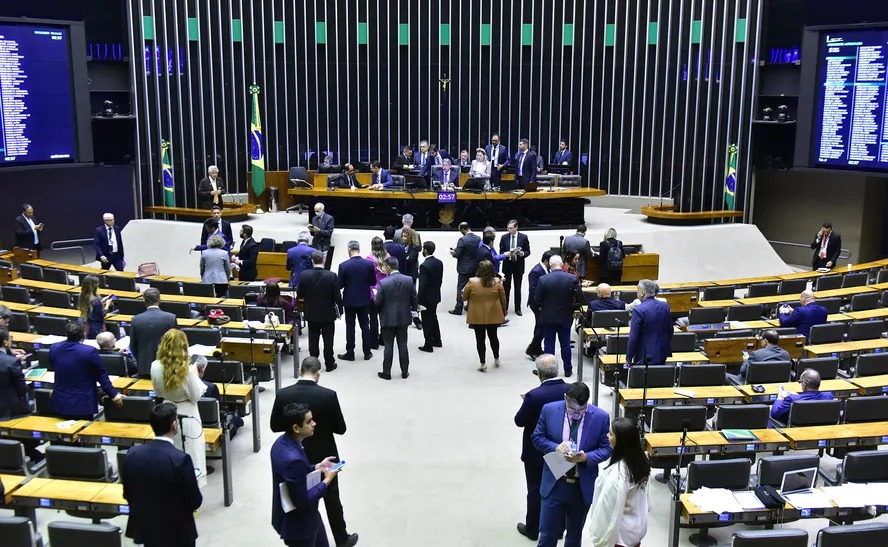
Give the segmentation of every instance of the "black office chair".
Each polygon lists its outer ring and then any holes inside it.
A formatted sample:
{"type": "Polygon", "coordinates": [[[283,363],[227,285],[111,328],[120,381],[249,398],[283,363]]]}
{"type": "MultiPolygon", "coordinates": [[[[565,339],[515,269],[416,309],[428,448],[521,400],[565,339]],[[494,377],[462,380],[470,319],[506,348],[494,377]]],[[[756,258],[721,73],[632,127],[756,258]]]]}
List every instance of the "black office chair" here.
{"type": "Polygon", "coordinates": [[[836,526],[829,526],[818,531],[816,542],[816,547],[846,547],[850,545],[872,546],[883,545],[888,545],[888,524],[884,523],[860,524],[836,526]]]}
{"type": "Polygon", "coordinates": [[[760,305],[751,304],[749,305],[744,305],[732,306],[727,309],[727,321],[754,321],[762,319],[762,309],[760,305]]]}
{"type": "Polygon", "coordinates": [[[28,289],[24,287],[7,285],[0,287],[0,294],[3,300],[10,302],[26,304],[31,304],[32,300],[28,289]]]}
{"type": "Polygon", "coordinates": [[[828,314],[836,314],[841,312],[842,298],[836,297],[818,299],[816,303],[826,308],[828,314]]]}
{"type": "Polygon", "coordinates": [[[246,308],[246,321],[264,321],[267,313],[272,313],[278,316],[278,318],[281,324],[285,323],[284,311],[282,308],[272,307],[267,308],[263,306],[250,306],[246,308]]]}
{"type": "Polygon", "coordinates": [[[681,387],[717,386],[721,386],[725,384],[726,365],[722,364],[695,364],[693,365],[684,365],[678,367],[678,374],[677,385],[681,387]]]}
{"type": "Polygon", "coordinates": [[[775,296],[779,294],[780,283],[776,282],[767,282],[765,283],[758,283],[749,286],[747,295],[745,296],[748,298],[760,297],[775,296]]]}
{"type": "Polygon", "coordinates": [[[622,334],[620,335],[610,335],[606,336],[605,351],[608,354],[625,354],[628,344],[629,334],[622,334]]]}
{"type": "Polygon", "coordinates": [[[838,376],[839,359],[836,357],[822,357],[818,358],[804,358],[800,359],[796,362],[795,369],[793,373],[793,378],[797,379],[804,370],[809,368],[815,370],[819,373],[822,380],[829,380],[834,379],[838,376]]]}
{"type": "Polygon", "coordinates": [[[865,397],[850,397],[845,400],[844,409],[842,417],[843,423],[859,423],[888,421],[888,397],[880,396],[869,396],[865,397]]]}
{"type": "Polygon", "coordinates": [[[18,440],[8,439],[0,439],[0,474],[18,475],[23,476],[28,475],[28,470],[27,465],[28,459],[26,456],[22,442],[18,440]]]}
{"type": "Polygon", "coordinates": [[[189,282],[182,282],[182,289],[184,296],[215,297],[215,286],[209,283],[189,282]]]}
{"type": "MultiPolygon", "coordinates": [[[[850,302],[849,311],[853,312],[858,311],[863,311],[878,308],[879,306],[881,294],[873,292],[872,293],[865,293],[853,295],[850,302]]],[[[883,295],[888,293],[881,293],[883,295]]]]}
{"type": "Polygon", "coordinates": [[[70,547],[119,547],[123,546],[122,531],[118,526],[107,523],[89,524],[59,521],[51,521],[48,526],[48,534],[51,545],[70,547]]]}
{"type": "Polygon", "coordinates": [[[106,279],[104,275],[97,275],[89,273],[76,273],[79,280],[79,284],[82,285],[84,280],[87,276],[92,276],[97,277],[99,284],[99,288],[107,288],[107,283],[106,279]]]}
{"type": "Polygon", "coordinates": [[[243,297],[245,306],[254,306],[257,304],[260,293],[258,291],[257,287],[252,286],[250,291],[246,292],[243,297]]]}
{"type": "Polygon", "coordinates": [[[262,238],[258,243],[259,248],[259,252],[274,252],[275,240],[272,238],[262,238]]]}
{"type": "Polygon", "coordinates": [[[290,240],[285,240],[287,241],[283,241],[280,245],[280,252],[286,253],[284,252],[286,252],[293,247],[295,247],[298,243],[298,242],[290,240]]]}
{"type": "Polygon", "coordinates": [[[734,532],[730,547],[808,547],[808,534],[806,530],[798,529],[790,529],[784,528],[775,530],[742,530],[734,532]]]}
{"type": "MultiPolygon", "coordinates": [[[[758,486],[769,486],[777,489],[781,487],[783,477],[786,472],[803,469],[818,468],[820,461],[819,454],[801,454],[795,453],[772,456],[764,456],[759,460],[755,480],[758,486]]],[[[770,528],[779,523],[794,522],[797,518],[788,518],[780,511],[776,517],[761,521],[756,523],[770,528]]]]}
{"type": "Polygon", "coordinates": [[[862,286],[866,286],[868,281],[869,276],[868,272],[856,272],[854,273],[848,273],[843,276],[843,280],[841,288],[857,287],[862,286]]]}
{"type": "Polygon", "coordinates": [[[214,328],[182,328],[181,331],[186,335],[189,345],[193,345],[198,344],[207,346],[218,347],[221,343],[221,330],[214,328]]]}
{"type": "Polygon", "coordinates": [[[821,276],[816,278],[813,283],[813,291],[821,291],[841,288],[843,281],[843,275],[827,275],[825,276],[821,276]]]}
{"type": "Polygon", "coordinates": [[[671,343],[671,348],[673,353],[691,352],[696,351],[696,333],[689,333],[685,332],[681,333],[676,332],[672,334],[671,343]]]}
{"type": "Polygon", "coordinates": [[[242,364],[237,361],[225,360],[220,362],[218,359],[208,359],[208,363],[204,373],[203,379],[208,382],[224,384],[241,384],[245,383],[244,373],[242,364]]]}
{"type": "Polygon", "coordinates": [[[73,308],[72,294],[65,292],[53,290],[43,290],[40,294],[40,300],[43,306],[68,309],[73,308]]]}
{"type": "Polygon", "coordinates": [[[618,326],[625,328],[629,325],[630,313],[626,310],[603,310],[591,312],[591,328],[614,328],[618,326]]]}
{"type": "MultiPolygon", "coordinates": [[[[750,460],[746,458],[734,458],[725,460],[709,461],[694,461],[689,463],[686,484],[686,492],[693,492],[703,487],[712,488],[723,488],[731,490],[747,490],[749,486],[749,480],[751,464],[750,460]]],[[[710,528],[730,526],[735,524],[731,522],[709,523],[702,525],[684,524],[680,527],[700,529],[697,533],[691,535],[688,540],[694,545],[713,545],[717,542],[708,533],[710,528]]]]}
{"type": "Polygon", "coordinates": [[[862,321],[851,322],[848,326],[848,340],[852,341],[876,339],[881,338],[883,332],[886,330],[885,321],[881,319],[876,320],[862,321]]]}
{"type": "Polygon", "coordinates": [[[718,405],[713,422],[712,430],[733,429],[765,429],[768,425],[770,406],[762,404],[746,404],[742,405],[718,405]]]}
{"type": "Polygon", "coordinates": [[[43,268],[43,277],[44,281],[49,282],[61,284],[69,285],[71,284],[70,280],[66,271],[60,269],[48,268],[43,268]]]}
{"type": "Polygon", "coordinates": [[[35,388],[33,392],[35,406],[35,410],[34,414],[40,416],[53,416],[54,412],[52,406],[52,389],[48,388],[35,388]]]}
{"type": "MultiPolygon", "coordinates": [[[[667,363],[667,365],[648,366],[647,383],[648,388],[663,387],[671,387],[675,385],[676,366],[667,363]]],[[[626,387],[631,388],[642,388],[644,385],[644,367],[639,366],[629,367],[626,387]]]]}
{"type": "Polygon", "coordinates": [[[619,300],[627,304],[632,303],[637,297],[637,292],[631,291],[620,291],[617,297],[619,300]]]}
{"type": "Polygon", "coordinates": [[[104,275],[109,290],[120,291],[137,292],[138,290],[134,278],[111,274],[104,275]]]}
{"type": "Polygon", "coordinates": [[[138,299],[120,298],[114,302],[118,311],[118,312],[125,315],[138,315],[146,310],[146,306],[143,299],[138,299]]]}
{"type": "Polygon", "coordinates": [[[752,329],[737,329],[729,330],[725,330],[717,331],[713,334],[713,338],[749,338],[753,337],[754,333],[752,329]]]}
{"type": "Polygon", "coordinates": [[[888,353],[875,353],[861,354],[857,356],[854,369],[856,375],[861,377],[888,374],[888,353]]]}
{"type": "Polygon", "coordinates": [[[18,332],[31,332],[31,325],[30,320],[27,314],[23,312],[18,312],[12,311],[10,314],[10,318],[8,322],[8,326],[11,331],[18,332]]]}
{"type": "Polygon", "coordinates": [[[798,333],[795,327],[776,327],[772,329],[781,337],[786,336],[793,336],[798,334],[798,333]]]}
{"type": "Polygon", "coordinates": [[[169,302],[161,301],[159,305],[161,310],[172,313],[178,318],[188,319],[193,318],[191,304],[184,302],[169,302]]]}
{"type": "Polygon", "coordinates": [[[812,326],[809,333],[808,340],[810,345],[820,344],[837,343],[843,341],[846,328],[845,324],[841,323],[825,323],[827,324],[816,325],[812,326]]]}
{"type": "MultiPolygon", "coordinates": [[[[701,431],[705,430],[708,409],[704,406],[660,406],[652,408],[650,431],[654,433],[661,432],[682,432],[684,419],[690,420],[689,431],[701,431]]],[[[654,456],[649,459],[652,469],[662,469],[663,473],[654,477],[658,482],[667,483],[671,470],[678,466],[678,456],[654,456]]],[[[682,459],[682,465],[685,466],[695,459],[693,455],[685,455],[682,459]]]]}
{"type": "Polygon", "coordinates": [[[181,290],[180,283],[175,281],[157,280],[149,280],[149,285],[151,288],[155,288],[162,294],[177,295],[181,295],[181,290]]]}
{"type": "Polygon", "coordinates": [[[888,451],[874,449],[862,451],[851,452],[844,456],[843,461],[836,468],[837,476],[832,480],[825,476],[827,482],[833,485],[842,484],[846,482],[857,483],[888,482],[888,451]]]}
{"type": "Polygon", "coordinates": [[[105,415],[105,420],[109,422],[140,423],[149,423],[152,411],[156,404],[154,397],[144,396],[124,396],[122,399],[122,406],[119,408],[109,400],[104,403],[105,415]]]}
{"type": "Polygon", "coordinates": [[[787,382],[790,380],[792,368],[792,361],[767,361],[763,362],[749,362],[747,370],[746,383],[751,385],[762,384],[787,382]]]}
{"type": "Polygon", "coordinates": [[[99,353],[100,360],[109,375],[123,377],[129,377],[129,372],[126,366],[126,361],[124,355],[118,352],[113,353],[99,353]]]}
{"type": "Polygon", "coordinates": [[[780,288],[777,294],[784,295],[797,295],[807,289],[808,279],[794,279],[792,280],[785,280],[780,283],[780,288]]]}
{"type": "Polygon", "coordinates": [[[229,285],[229,298],[237,299],[241,299],[245,298],[248,293],[253,292],[257,292],[258,288],[254,285],[240,284],[235,284],[233,283],[229,285]]]}
{"type": "MultiPolygon", "coordinates": [[[[52,479],[57,479],[112,483],[117,481],[118,477],[113,471],[108,463],[107,455],[104,449],[68,446],[50,445],[46,450],[46,466],[48,477],[52,479]]],[[[75,517],[92,519],[94,523],[99,523],[102,518],[113,518],[118,513],[104,513],[87,510],[67,510],[67,514],[75,517]]]]}
{"type": "Polygon", "coordinates": [[[198,409],[203,427],[215,428],[220,427],[220,414],[219,403],[215,398],[201,397],[198,402],[198,409]]]}
{"type": "MultiPolygon", "coordinates": [[[[307,168],[300,166],[291,167],[289,171],[289,178],[290,186],[294,188],[307,188],[309,185],[307,168]]],[[[291,211],[296,211],[301,214],[303,212],[308,211],[308,206],[302,202],[285,209],[287,213],[291,211]]]]}
{"type": "Polygon", "coordinates": [[[877,283],[881,283],[888,282],[888,269],[882,269],[877,272],[877,274],[875,282],[877,283]]]}
{"type": "Polygon", "coordinates": [[[64,317],[45,315],[41,314],[33,317],[33,323],[34,331],[39,334],[50,335],[66,336],[66,325],[70,322],[70,318],[64,317]]]}
{"type": "Polygon", "coordinates": [[[735,298],[735,290],[733,286],[720,286],[718,287],[707,287],[703,289],[703,301],[722,300],[730,300],[735,298]]]}
{"type": "Polygon", "coordinates": [[[723,323],[725,320],[725,312],[723,308],[709,308],[699,307],[697,308],[693,308],[689,311],[688,322],[691,325],[702,324],[723,323]]]}
{"type": "Polygon", "coordinates": [[[44,368],[48,370],[53,370],[52,363],[50,359],[50,347],[47,346],[36,349],[33,353],[29,361],[37,360],[39,368],[44,368]]]}
{"type": "MultiPolygon", "coordinates": [[[[43,544],[40,535],[35,532],[34,525],[27,517],[17,516],[11,516],[9,517],[0,517],[0,535],[3,539],[3,543],[4,547],[35,547],[43,544]]],[[[57,545],[64,545],[62,542],[57,545]]]]}
{"type": "MultiPolygon", "coordinates": [[[[836,399],[831,400],[806,400],[796,401],[791,404],[786,427],[812,426],[835,425],[839,423],[841,411],[841,401],[836,399]]],[[[773,421],[779,425],[781,424],[772,418],[773,421]]]]}
{"type": "Polygon", "coordinates": [[[20,275],[21,278],[26,279],[40,281],[44,281],[43,272],[43,268],[40,266],[32,264],[23,263],[19,265],[20,275]]]}

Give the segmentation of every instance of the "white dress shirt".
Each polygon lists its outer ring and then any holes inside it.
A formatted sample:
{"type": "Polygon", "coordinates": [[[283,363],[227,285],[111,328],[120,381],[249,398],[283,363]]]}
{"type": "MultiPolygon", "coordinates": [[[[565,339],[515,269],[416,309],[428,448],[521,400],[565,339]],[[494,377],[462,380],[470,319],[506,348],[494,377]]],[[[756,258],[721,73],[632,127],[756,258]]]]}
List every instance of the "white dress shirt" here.
{"type": "Polygon", "coordinates": [[[596,481],[589,522],[589,534],[595,547],[613,546],[617,544],[627,546],[635,546],[643,539],[647,531],[648,517],[650,505],[650,489],[647,481],[642,485],[631,483],[630,474],[624,461],[603,470],[596,481]]]}
{"type": "Polygon", "coordinates": [[[32,231],[34,238],[33,243],[38,245],[39,241],[38,229],[37,231],[36,226],[31,217],[29,217],[22,215],[25,219],[29,225],[32,231]]]}

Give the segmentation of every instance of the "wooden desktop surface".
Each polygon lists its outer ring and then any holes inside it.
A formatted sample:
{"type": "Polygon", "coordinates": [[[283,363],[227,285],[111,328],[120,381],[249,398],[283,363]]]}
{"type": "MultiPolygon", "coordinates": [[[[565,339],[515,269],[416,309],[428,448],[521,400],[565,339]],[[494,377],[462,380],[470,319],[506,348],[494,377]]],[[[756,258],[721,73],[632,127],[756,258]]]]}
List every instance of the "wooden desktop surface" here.
{"type": "Polygon", "coordinates": [[[27,500],[44,499],[67,501],[89,502],[106,487],[109,483],[55,479],[48,479],[35,477],[13,493],[13,500],[26,505],[39,506],[39,503],[27,500]]]}
{"type": "Polygon", "coordinates": [[[800,272],[796,272],[788,274],[783,274],[776,276],[782,280],[809,279],[814,279],[825,274],[814,271],[804,271],[800,272]]]}
{"type": "MultiPolygon", "coordinates": [[[[129,387],[138,379],[135,378],[108,375],[114,389],[123,390],[129,387]]],[[[45,384],[49,386],[53,385],[55,382],[55,372],[48,370],[38,377],[30,377],[26,376],[26,381],[45,384]]]]}
{"type": "Polygon", "coordinates": [[[711,308],[722,308],[736,306],[740,304],[737,300],[724,300],[698,300],[698,307],[711,308]]]}
{"type": "Polygon", "coordinates": [[[12,494],[24,483],[28,480],[28,477],[24,476],[4,474],[0,474],[0,483],[2,483],[4,493],[3,504],[9,505],[12,500],[12,494]]]}
{"type": "Polygon", "coordinates": [[[859,432],[843,424],[838,425],[818,426],[788,427],[781,430],[784,435],[790,442],[790,448],[794,449],[798,448],[802,449],[811,447],[806,443],[826,441],[824,442],[834,441],[845,442],[858,439],[860,436],[859,432]]]}
{"type": "Polygon", "coordinates": [[[850,287],[819,291],[814,292],[816,298],[842,297],[871,292],[878,290],[873,286],[857,286],[855,287],[850,287]]]}
{"type": "Polygon", "coordinates": [[[155,436],[151,427],[149,424],[108,422],[97,422],[91,423],[80,431],[76,437],[105,437],[137,440],[142,441],[151,439],[155,436]]]}
{"type": "MultiPolygon", "coordinates": [[[[413,193],[405,191],[371,190],[366,188],[348,189],[337,189],[333,191],[325,189],[307,189],[291,188],[286,192],[292,196],[325,198],[414,200],[437,201],[438,197],[437,192],[431,191],[417,191],[413,193]]],[[[605,195],[606,191],[595,188],[571,188],[563,187],[555,191],[539,190],[535,192],[517,193],[500,192],[478,193],[461,191],[457,191],[457,201],[496,201],[533,200],[545,200],[569,198],[582,198],[605,195]]]]}
{"type": "MultiPolygon", "coordinates": [[[[721,401],[717,404],[729,404],[733,401],[740,402],[745,397],[735,386],[701,386],[699,387],[674,387],[648,388],[646,392],[647,400],[679,400],[716,399],[721,401]],[[692,392],[694,396],[675,394],[676,390],[692,392]]],[[[622,405],[632,401],[641,401],[644,393],[643,388],[626,388],[619,391],[622,405]]]]}
{"type": "Polygon", "coordinates": [[[91,499],[91,502],[97,504],[117,506],[124,506],[128,505],[128,501],[123,496],[123,485],[120,483],[112,483],[110,484],[106,484],[102,490],[91,499]]]}
{"type": "MultiPolygon", "coordinates": [[[[686,362],[694,362],[707,363],[710,359],[700,352],[677,352],[667,359],[667,363],[686,362]]],[[[625,354],[605,354],[599,356],[600,362],[603,365],[617,365],[617,356],[621,365],[625,363],[625,354]]]]}
{"type": "Polygon", "coordinates": [[[846,381],[860,388],[860,395],[866,395],[882,393],[888,393],[888,374],[884,374],[882,375],[876,375],[872,376],[851,378],[846,381]]]}
{"type": "Polygon", "coordinates": [[[694,282],[686,282],[668,283],[658,284],[661,290],[689,289],[710,287],[715,286],[715,283],[711,281],[698,281],[694,282]]]}
{"type": "Polygon", "coordinates": [[[208,305],[218,304],[224,299],[217,297],[209,297],[191,296],[179,295],[161,294],[161,302],[173,302],[201,304],[208,305]]]}
{"type": "MultiPolygon", "coordinates": [[[[761,393],[757,393],[752,389],[752,385],[748,384],[737,386],[747,401],[770,401],[774,400],[778,391],[778,386],[783,385],[787,392],[798,394],[802,392],[802,385],[798,382],[786,382],[784,383],[778,383],[760,384],[765,390],[761,393]]],[[[849,396],[853,393],[859,393],[858,387],[848,381],[840,379],[821,380],[820,391],[825,391],[833,392],[836,397],[849,396]]]]}
{"type": "MultiPolygon", "coordinates": [[[[775,429],[765,428],[763,429],[753,429],[749,431],[758,439],[754,441],[729,441],[719,430],[709,431],[694,431],[688,432],[686,446],[695,453],[706,453],[712,448],[717,448],[729,445],[739,445],[743,446],[751,444],[761,445],[770,444],[775,444],[783,446],[788,446],[787,438],[775,429]]],[[[646,433],[645,438],[645,449],[650,455],[653,451],[667,449],[678,449],[681,445],[682,432],[668,433],[646,433]]],[[[769,446],[768,450],[774,448],[769,446]]]]}
{"type": "Polygon", "coordinates": [[[35,308],[39,307],[39,304],[25,304],[16,302],[4,301],[0,301],[0,305],[4,305],[12,311],[19,312],[27,312],[35,308]]]}
{"type": "Polygon", "coordinates": [[[9,429],[11,436],[21,436],[14,433],[19,432],[29,432],[38,431],[46,434],[70,436],[73,437],[90,422],[82,420],[67,420],[60,418],[41,416],[27,416],[18,421],[13,425],[9,429]],[[68,427],[59,427],[66,422],[72,422],[68,427]]]}
{"type": "MultiPolygon", "coordinates": [[[[882,318],[888,318],[888,308],[877,308],[869,310],[855,311],[844,312],[848,320],[864,320],[882,318]]],[[[833,319],[828,319],[829,321],[833,321],[833,319]]]]}
{"type": "Polygon", "coordinates": [[[821,356],[827,356],[836,353],[848,353],[879,349],[884,349],[888,348],[888,339],[882,338],[877,339],[854,341],[827,344],[809,345],[804,348],[807,354],[814,357],[821,356]]]}
{"type": "MultiPolygon", "coordinates": [[[[135,291],[116,290],[105,288],[99,288],[98,293],[101,297],[112,295],[122,298],[137,299],[142,298],[142,293],[135,291]]],[[[81,286],[70,286],[66,292],[79,294],[81,291],[81,286]]]]}
{"type": "Polygon", "coordinates": [[[779,278],[775,276],[762,276],[758,277],[743,278],[720,280],[714,280],[714,283],[719,286],[734,285],[748,285],[757,283],[772,282],[779,281],[779,278]]]}
{"type": "MultiPolygon", "coordinates": [[[[131,323],[134,317],[133,315],[114,313],[106,316],[106,321],[118,322],[131,323]]],[[[177,318],[177,325],[180,327],[194,327],[206,321],[202,319],[180,318],[177,318]]]]}
{"type": "Polygon", "coordinates": [[[17,278],[9,283],[11,285],[25,287],[30,289],[53,290],[64,292],[69,292],[72,288],[79,291],[79,287],[72,287],[74,286],[59,283],[55,283],[30,279],[17,278]]]}
{"type": "Polygon", "coordinates": [[[59,308],[43,306],[40,306],[33,308],[26,313],[36,315],[44,315],[60,317],[75,318],[80,318],[82,313],[78,310],[67,308],[59,308]]]}

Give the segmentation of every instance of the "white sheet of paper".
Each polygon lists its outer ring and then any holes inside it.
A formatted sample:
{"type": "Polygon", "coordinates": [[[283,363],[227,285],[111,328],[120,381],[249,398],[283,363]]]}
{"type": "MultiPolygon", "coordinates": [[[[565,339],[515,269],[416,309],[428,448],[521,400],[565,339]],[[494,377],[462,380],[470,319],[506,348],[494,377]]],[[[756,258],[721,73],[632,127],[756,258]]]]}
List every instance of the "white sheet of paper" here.
{"type": "Polygon", "coordinates": [[[544,455],[544,460],[557,481],[559,479],[563,476],[572,468],[576,465],[564,459],[564,454],[554,451],[544,455]]]}
{"type": "Polygon", "coordinates": [[[860,492],[865,492],[865,496],[863,496],[863,501],[868,505],[888,505],[888,483],[868,483],[864,489],[860,492]]]}
{"type": "Polygon", "coordinates": [[[736,501],[741,505],[744,510],[761,510],[766,509],[764,505],[754,493],[750,491],[742,491],[740,492],[734,492],[733,495],[736,501]]]}
{"type": "Polygon", "coordinates": [[[867,487],[865,485],[848,483],[838,486],[827,486],[821,487],[822,492],[833,501],[837,506],[844,507],[864,507],[866,504],[866,491],[867,487]]]}
{"type": "Polygon", "coordinates": [[[217,349],[215,346],[204,345],[198,344],[193,345],[189,346],[188,351],[190,356],[196,354],[206,356],[212,356],[213,352],[217,349]]]}
{"type": "Polygon", "coordinates": [[[67,339],[65,336],[53,335],[48,335],[37,339],[33,341],[35,343],[44,344],[42,345],[52,344],[63,341],[67,339]]]}
{"type": "Polygon", "coordinates": [[[711,511],[719,514],[726,513],[733,513],[742,512],[743,508],[730,490],[724,489],[712,489],[703,487],[691,494],[690,501],[705,511],[711,511]]]}
{"type": "Polygon", "coordinates": [[[307,490],[312,488],[321,482],[322,478],[321,470],[316,470],[306,475],[306,488],[307,490]]]}
{"type": "Polygon", "coordinates": [[[806,509],[817,508],[832,507],[832,502],[829,496],[818,490],[815,490],[810,493],[805,493],[789,494],[785,496],[788,502],[794,507],[798,509],[806,509]]]}
{"type": "Polygon", "coordinates": [[[296,507],[290,498],[286,482],[280,482],[279,485],[279,489],[282,509],[286,513],[293,511],[296,507]]]}

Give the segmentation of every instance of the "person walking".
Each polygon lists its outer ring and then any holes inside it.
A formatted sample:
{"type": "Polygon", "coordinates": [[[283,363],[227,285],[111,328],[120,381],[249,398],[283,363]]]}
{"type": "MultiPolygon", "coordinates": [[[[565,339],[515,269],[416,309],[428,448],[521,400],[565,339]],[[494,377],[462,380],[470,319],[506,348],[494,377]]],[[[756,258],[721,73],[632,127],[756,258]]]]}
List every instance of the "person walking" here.
{"type": "Polygon", "coordinates": [[[495,272],[492,262],[485,260],[479,264],[475,277],[470,278],[462,293],[462,300],[468,304],[467,322],[475,333],[476,344],[480,365],[477,370],[483,373],[487,371],[485,334],[489,340],[494,359],[494,367],[499,369],[499,343],[497,330],[504,321],[507,303],[504,289],[500,279],[495,272]]]}

